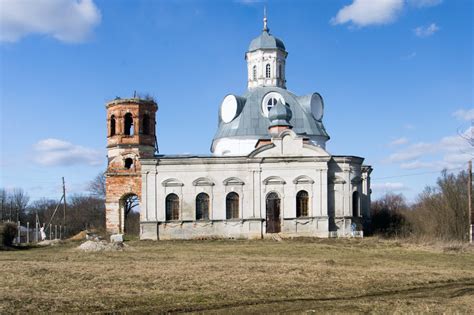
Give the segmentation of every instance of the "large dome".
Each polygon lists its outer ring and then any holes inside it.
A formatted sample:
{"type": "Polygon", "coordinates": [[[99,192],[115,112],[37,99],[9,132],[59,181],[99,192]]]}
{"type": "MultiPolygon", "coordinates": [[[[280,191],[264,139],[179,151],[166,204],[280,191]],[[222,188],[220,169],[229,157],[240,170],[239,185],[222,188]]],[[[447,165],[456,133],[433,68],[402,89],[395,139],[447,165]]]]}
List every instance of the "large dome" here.
{"type": "Polygon", "coordinates": [[[266,30],[264,30],[261,34],[261,35],[251,41],[250,45],[248,50],[249,52],[261,49],[279,49],[285,51],[285,46],[283,42],[279,39],[273,36],[266,30]]]}
{"type": "Polygon", "coordinates": [[[221,106],[219,117],[219,126],[212,143],[211,150],[215,155],[245,155],[251,152],[259,139],[266,138],[270,138],[270,134],[268,130],[271,124],[271,116],[270,110],[281,101],[291,111],[292,115],[288,117],[294,132],[299,135],[309,139],[312,143],[325,149],[325,142],[330,138],[323,125],[322,118],[322,98],[316,93],[304,96],[297,96],[285,89],[274,87],[259,87],[250,90],[242,96],[231,95],[235,101],[231,102],[234,106],[229,106],[225,100],[230,97],[228,95],[221,106]],[[228,117],[228,114],[233,117],[228,117]]]}

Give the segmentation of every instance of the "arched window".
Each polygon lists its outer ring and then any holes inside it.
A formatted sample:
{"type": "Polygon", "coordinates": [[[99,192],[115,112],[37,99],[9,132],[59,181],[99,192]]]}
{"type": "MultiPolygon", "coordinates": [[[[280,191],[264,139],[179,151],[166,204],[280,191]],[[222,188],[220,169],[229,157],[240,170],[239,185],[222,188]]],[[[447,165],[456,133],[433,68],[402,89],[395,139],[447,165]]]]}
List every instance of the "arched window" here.
{"type": "Polygon", "coordinates": [[[229,192],[231,193],[227,194],[226,201],[226,219],[237,219],[239,216],[239,196],[238,194],[234,192],[229,192]]]}
{"type": "Polygon", "coordinates": [[[142,133],[146,135],[150,134],[150,118],[148,114],[144,114],[142,120],[142,133]]]}
{"type": "Polygon", "coordinates": [[[254,82],[256,79],[257,81],[257,67],[255,64],[252,69],[254,70],[252,70],[253,76],[252,74],[254,82]]]}
{"type": "Polygon", "coordinates": [[[116,122],[115,117],[113,114],[110,119],[110,136],[114,136],[116,133],[116,122]]]}
{"type": "Polygon", "coordinates": [[[197,195],[196,200],[196,220],[208,220],[209,218],[209,195],[205,193],[201,193],[197,195]]]}
{"type": "Polygon", "coordinates": [[[282,66],[280,63],[278,70],[279,68],[279,77],[281,80],[282,76],[282,66]]]}
{"type": "Polygon", "coordinates": [[[356,190],[352,195],[352,206],[353,216],[355,217],[359,216],[359,203],[360,201],[359,194],[356,190]]]}
{"type": "Polygon", "coordinates": [[[266,64],[266,78],[270,78],[271,77],[271,73],[270,64],[266,64]]]}
{"type": "Polygon", "coordinates": [[[133,118],[131,113],[127,113],[124,117],[124,134],[127,135],[133,135],[134,133],[133,127],[134,123],[133,122],[133,118]]]}
{"type": "Polygon", "coordinates": [[[166,221],[175,220],[179,220],[179,198],[176,194],[172,193],[166,196],[166,221]]]}
{"type": "Polygon", "coordinates": [[[308,197],[308,193],[304,190],[302,190],[297,193],[296,200],[296,216],[299,217],[307,217],[309,212],[308,209],[308,202],[309,198],[308,197]]]}
{"type": "Polygon", "coordinates": [[[125,168],[129,169],[132,168],[133,164],[133,159],[131,158],[127,158],[124,160],[124,164],[125,168]]]}

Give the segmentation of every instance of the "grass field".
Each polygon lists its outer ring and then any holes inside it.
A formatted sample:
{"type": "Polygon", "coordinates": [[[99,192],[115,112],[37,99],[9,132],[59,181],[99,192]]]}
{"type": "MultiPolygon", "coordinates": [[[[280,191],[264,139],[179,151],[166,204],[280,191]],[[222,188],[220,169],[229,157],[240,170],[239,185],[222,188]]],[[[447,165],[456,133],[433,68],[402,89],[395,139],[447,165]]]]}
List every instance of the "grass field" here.
{"type": "Polygon", "coordinates": [[[472,313],[474,309],[474,250],[470,247],[429,247],[368,238],[361,240],[328,240],[308,239],[276,241],[178,241],[147,242],[131,241],[127,250],[123,252],[82,253],[74,249],[81,243],[71,242],[55,246],[20,250],[0,251],[0,313],[15,312],[197,312],[220,313],[273,313],[278,311],[291,313],[322,312],[366,312],[389,313],[423,312],[472,313]]]}

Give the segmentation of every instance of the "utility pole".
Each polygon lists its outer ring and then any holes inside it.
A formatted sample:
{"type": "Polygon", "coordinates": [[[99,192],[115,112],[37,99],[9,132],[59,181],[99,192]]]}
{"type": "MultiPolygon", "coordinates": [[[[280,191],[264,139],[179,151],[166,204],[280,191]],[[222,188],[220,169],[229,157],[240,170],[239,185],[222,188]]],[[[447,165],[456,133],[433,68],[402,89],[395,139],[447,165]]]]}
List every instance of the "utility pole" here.
{"type": "Polygon", "coordinates": [[[469,242],[473,244],[473,240],[474,236],[473,234],[474,230],[474,215],[472,205],[472,161],[471,159],[468,163],[468,203],[469,233],[469,242]]]}
{"type": "Polygon", "coordinates": [[[65,182],[64,177],[62,177],[62,181],[63,187],[62,185],[63,191],[63,226],[65,226],[66,209],[67,208],[66,199],[66,193],[65,182]]]}

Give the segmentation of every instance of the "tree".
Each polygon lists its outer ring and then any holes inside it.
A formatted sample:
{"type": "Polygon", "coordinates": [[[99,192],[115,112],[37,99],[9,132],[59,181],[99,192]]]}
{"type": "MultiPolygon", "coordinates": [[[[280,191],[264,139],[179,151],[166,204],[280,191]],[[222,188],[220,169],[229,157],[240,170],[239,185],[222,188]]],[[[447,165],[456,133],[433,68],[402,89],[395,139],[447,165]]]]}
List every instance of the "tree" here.
{"type": "Polygon", "coordinates": [[[432,187],[426,187],[423,193],[419,195],[417,202],[407,214],[407,218],[413,227],[413,234],[417,236],[446,240],[466,240],[468,230],[467,189],[467,185],[468,175],[466,171],[462,171],[457,174],[450,174],[444,169],[437,181],[437,185],[432,187]]]}
{"type": "Polygon", "coordinates": [[[16,212],[16,216],[14,219],[17,221],[24,221],[26,218],[26,209],[28,205],[30,198],[29,196],[23,189],[19,188],[15,188],[12,193],[11,196],[11,200],[16,212]]]}
{"type": "Polygon", "coordinates": [[[378,200],[374,201],[371,206],[372,216],[371,214],[372,222],[372,229],[374,234],[379,234],[390,237],[393,236],[405,236],[409,231],[409,226],[403,213],[408,209],[404,196],[400,194],[387,193],[378,200]]]}
{"type": "Polygon", "coordinates": [[[6,189],[2,188],[0,190],[0,221],[1,221],[5,220],[7,216],[6,212],[6,208],[8,201],[8,195],[6,189]]]}
{"type": "Polygon", "coordinates": [[[101,172],[91,181],[90,182],[88,186],[88,191],[94,196],[98,198],[105,199],[106,191],[106,184],[105,173],[101,172]]]}

